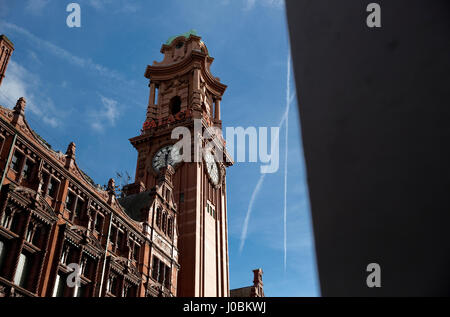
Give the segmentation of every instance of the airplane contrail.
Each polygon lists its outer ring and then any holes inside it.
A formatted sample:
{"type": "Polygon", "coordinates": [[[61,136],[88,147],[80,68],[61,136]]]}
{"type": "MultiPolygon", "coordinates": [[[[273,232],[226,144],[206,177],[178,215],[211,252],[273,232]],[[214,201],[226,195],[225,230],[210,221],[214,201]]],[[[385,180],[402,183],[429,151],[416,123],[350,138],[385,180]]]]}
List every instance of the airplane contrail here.
{"type": "MultiPolygon", "coordinates": [[[[287,183],[288,151],[288,140],[289,120],[288,115],[286,115],[285,124],[285,128],[286,132],[285,135],[285,150],[284,173],[284,210],[283,214],[284,230],[284,269],[286,272],[287,262],[287,183]]],[[[291,59],[290,54],[288,54],[287,67],[287,76],[286,99],[286,113],[289,113],[290,105],[290,63],[291,59]]]]}
{"type": "MultiPolygon", "coordinates": [[[[252,194],[244,222],[243,229],[242,228],[240,247],[239,251],[242,252],[245,242],[247,235],[249,221],[251,213],[252,212],[254,203],[264,181],[266,173],[261,174],[252,194]]],[[[290,92],[290,54],[288,54],[288,77],[287,88],[286,92],[287,92],[286,102],[287,104],[285,110],[278,126],[280,129],[284,123],[287,122],[288,112],[289,114],[290,105],[294,100],[295,96],[295,92],[291,97],[290,92]]],[[[285,240],[284,244],[285,256],[285,264],[286,262],[286,250],[287,252],[286,243],[286,216],[284,218],[284,230],[285,240]]],[[[285,209],[284,214],[286,215],[286,202],[287,198],[286,191],[286,181],[285,183],[285,195],[284,193],[285,200],[284,207],[285,209]]],[[[276,140],[278,143],[279,134],[276,140]]],[[[287,164],[285,157],[285,165],[287,164]]],[[[285,176],[287,173],[285,170],[285,176]]]]}

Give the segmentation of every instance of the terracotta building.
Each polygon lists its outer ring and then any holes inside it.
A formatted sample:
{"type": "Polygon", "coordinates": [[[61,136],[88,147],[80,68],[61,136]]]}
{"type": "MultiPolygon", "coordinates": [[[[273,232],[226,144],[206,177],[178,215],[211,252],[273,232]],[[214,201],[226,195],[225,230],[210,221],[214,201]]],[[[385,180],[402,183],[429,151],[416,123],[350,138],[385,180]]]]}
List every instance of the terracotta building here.
{"type": "MultiPolygon", "coordinates": [[[[149,80],[150,94],[148,108],[141,134],[129,140],[137,151],[137,161],[135,182],[124,187],[120,198],[112,178],[104,189],[97,185],[76,165],[76,145],[70,142],[65,153],[53,150],[26,122],[26,99],[20,98],[12,110],[0,106],[0,171],[2,175],[0,186],[0,296],[104,296],[131,297],[162,296],[229,296],[229,280],[225,168],[233,164],[229,157],[222,162],[203,160],[199,163],[176,161],[171,154],[175,140],[171,140],[171,131],[179,125],[194,131],[194,119],[200,120],[202,131],[214,126],[221,127],[220,102],[226,88],[209,70],[213,60],[201,38],[192,33],[172,39],[162,46],[163,60],[147,67],[145,75],[149,80]]],[[[1,66],[0,79],[4,76],[14,45],[4,36],[0,36],[1,66]]],[[[224,141],[220,134],[219,139],[223,147],[224,141]]]]}
{"type": "Polygon", "coordinates": [[[236,289],[232,289],[230,292],[230,296],[233,297],[265,297],[263,288],[263,284],[262,280],[263,270],[261,268],[253,270],[254,279],[253,280],[253,285],[236,289]]]}
{"type": "Polygon", "coordinates": [[[0,35],[0,84],[1,86],[8,64],[9,60],[14,50],[14,46],[12,42],[4,35],[0,35]]]}

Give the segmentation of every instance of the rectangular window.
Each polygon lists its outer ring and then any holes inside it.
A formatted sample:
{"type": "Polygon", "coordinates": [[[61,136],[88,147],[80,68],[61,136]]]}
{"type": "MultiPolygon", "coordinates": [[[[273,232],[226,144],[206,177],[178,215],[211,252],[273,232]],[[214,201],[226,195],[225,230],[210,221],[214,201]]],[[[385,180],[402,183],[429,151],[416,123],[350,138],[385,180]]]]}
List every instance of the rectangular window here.
{"type": "Polygon", "coordinates": [[[168,223],[168,235],[172,240],[173,236],[173,219],[171,218],[169,218],[168,223]]]}
{"type": "Polygon", "coordinates": [[[42,174],[42,188],[41,186],[42,193],[47,193],[48,181],[49,183],[50,175],[48,173],[44,172],[42,174]]]}
{"type": "Polygon", "coordinates": [[[26,160],[24,166],[24,167],[22,171],[22,175],[23,179],[30,179],[30,178],[32,174],[34,164],[30,160],[26,160]]]}
{"type": "Polygon", "coordinates": [[[171,193],[170,189],[167,189],[166,192],[166,198],[165,196],[166,201],[170,201],[171,193]]]}
{"type": "Polygon", "coordinates": [[[159,99],[159,86],[157,85],[155,85],[155,89],[154,104],[157,105],[158,105],[159,99]]]}
{"type": "Polygon", "coordinates": [[[164,211],[163,213],[162,222],[162,228],[161,228],[164,233],[167,234],[167,215],[164,211]]]}
{"type": "Polygon", "coordinates": [[[16,271],[14,279],[14,284],[15,284],[21,287],[25,287],[25,285],[28,280],[28,275],[30,267],[30,256],[26,255],[23,253],[21,253],[19,259],[18,265],[16,271]]]}
{"type": "Polygon", "coordinates": [[[157,209],[156,216],[156,225],[157,227],[161,228],[161,208],[158,207],[157,209]]]}
{"type": "Polygon", "coordinates": [[[165,264],[161,261],[160,260],[159,267],[159,275],[157,281],[158,279],[158,282],[162,284],[164,282],[165,272],[165,264]]]}
{"type": "Polygon", "coordinates": [[[34,231],[33,235],[30,242],[31,243],[40,248],[42,243],[43,236],[45,235],[45,227],[39,226],[37,226],[34,231]]]}
{"type": "Polygon", "coordinates": [[[65,243],[61,254],[60,263],[65,264],[67,264],[70,256],[70,247],[65,243]]]}
{"type": "Polygon", "coordinates": [[[128,295],[129,286],[128,285],[124,285],[123,289],[122,290],[122,297],[127,297],[128,295]]]}
{"type": "Polygon", "coordinates": [[[47,191],[47,195],[54,199],[56,196],[58,188],[58,184],[59,184],[57,180],[53,178],[51,178],[49,183],[48,186],[47,191]]]}
{"type": "Polygon", "coordinates": [[[166,288],[169,288],[171,283],[170,282],[171,275],[171,271],[169,267],[166,266],[165,271],[165,278],[164,283],[166,288]]]}
{"type": "Polygon", "coordinates": [[[123,245],[123,236],[124,236],[123,232],[119,230],[117,236],[117,247],[120,249],[123,245]]]}
{"type": "Polygon", "coordinates": [[[55,283],[53,290],[52,297],[62,297],[64,294],[65,287],[64,278],[59,272],[56,278],[55,283]]]}
{"type": "Polygon", "coordinates": [[[91,280],[93,280],[95,276],[95,272],[97,264],[97,262],[93,259],[89,257],[85,258],[87,259],[85,264],[84,266],[84,270],[82,273],[85,277],[91,280]]]}
{"type": "Polygon", "coordinates": [[[69,191],[67,196],[66,199],[66,209],[72,212],[74,211],[75,204],[76,198],[76,197],[73,193],[69,191]]]}
{"type": "Polygon", "coordinates": [[[33,236],[34,232],[32,225],[30,224],[27,230],[26,239],[27,242],[32,243],[33,236]]]}
{"type": "Polygon", "coordinates": [[[3,147],[4,141],[4,139],[1,135],[0,138],[0,153],[3,147]]]}
{"type": "Polygon", "coordinates": [[[95,230],[100,233],[102,232],[103,224],[103,220],[104,220],[103,216],[99,213],[97,213],[95,223],[95,230]]]}
{"type": "Polygon", "coordinates": [[[113,247],[113,250],[116,246],[117,234],[117,227],[113,225],[111,226],[110,241],[110,242],[113,247]]]}
{"type": "Polygon", "coordinates": [[[171,275],[170,268],[162,261],[155,256],[153,256],[152,277],[152,278],[160,283],[166,287],[170,287],[170,281],[171,275]]]}
{"type": "Polygon", "coordinates": [[[1,270],[4,262],[6,258],[6,244],[1,239],[0,242],[0,272],[1,270]]]}
{"type": "Polygon", "coordinates": [[[12,216],[11,212],[4,211],[1,218],[1,225],[6,228],[9,229],[10,229],[12,221],[13,215],[12,216]]]}
{"type": "Polygon", "coordinates": [[[84,201],[82,199],[78,198],[77,201],[76,205],[76,209],[75,209],[77,217],[80,217],[80,219],[83,211],[84,203],[84,201]]]}
{"type": "Polygon", "coordinates": [[[114,276],[110,275],[108,279],[107,288],[107,292],[108,292],[114,295],[116,294],[117,284],[117,280],[116,276],[114,276]]]}
{"type": "Polygon", "coordinates": [[[209,214],[215,219],[216,218],[216,214],[215,207],[208,201],[206,206],[206,210],[208,213],[209,214]]]}
{"type": "Polygon", "coordinates": [[[21,218],[19,214],[14,214],[16,213],[12,214],[12,218],[10,220],[9,227],[11,231],[17,233],[17,235],[20,231],[20,227],[23,226],[23,225],[20,220],[20,218],[21,218]]]}
{"type": "Polygon", "coordinates": [[[20,167],[23,157],[24,157],[23,154],[22,154],[16,150],[13,155],[11,162],[11,169],[15,171],[16,172],[20,172],[20,167]]]}
{"type": "Polygon", "coordinates": [[[124,238],[124,234],[122,230],[117,229],[117,237],[115,251],[118,255],[122,255],[123,251],[124,238]]]}
{"type": "Polygon", "coordinates": [[[152,277],[154,280],[158,280],[159,270],[159,260],[155,255],[153,258],[152,276],[152,277]]]}
{"type": "Polygon", "coordinates": [[[136,287],[134,286],[128,286],[126,297],[136,297],[136,287]]]}
{"type": "Polygon", "coordinates": [[[140,249],[139,245],[135,243],[134,246],[133,255],[133,259],[137,261],[139,260],[139,255],[140,249]]]}
{"type": "Polygon", "coordinates": [[[86,289],[86,285],[80,285],[80,287],[75,286],[74,297],[85,297],[86,289]]]}

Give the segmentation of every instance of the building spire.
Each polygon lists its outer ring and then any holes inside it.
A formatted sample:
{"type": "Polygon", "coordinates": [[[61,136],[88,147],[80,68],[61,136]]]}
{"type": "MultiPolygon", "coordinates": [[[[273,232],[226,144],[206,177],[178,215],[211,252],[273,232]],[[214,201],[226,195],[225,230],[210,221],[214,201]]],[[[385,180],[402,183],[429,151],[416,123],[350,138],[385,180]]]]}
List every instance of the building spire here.
{"type": "Polygon", "coordinates": [[[68,146],[66,153],[67,156],[71,158],[75,158],[76,146],[74,142],[71,142],[68,146]]]}
{"type": "Polygon", "coordinates": [[[5,76],[6,70],[11,56],[13,51],[14,51],[14,46],[12,42],[4,35],[0,35],[0,87],[5,76]]]}
{"type": "Polygon", "coordinates": [[[26,99],[24,97],[20,97],[17,101],[15,106],[14,109],[14,113],[18,114],[23,116],[25,112],[26,104],[26,99]]]}
{"type": "Polygon", "coordinates": [[[26,99],[23,97],[22,97],[18,99],[14,108],[13,109],[13,118],[11,123],[15,126],[22,124],[23,124],[24,120],[25,111],[26,105],[26,99]]]}

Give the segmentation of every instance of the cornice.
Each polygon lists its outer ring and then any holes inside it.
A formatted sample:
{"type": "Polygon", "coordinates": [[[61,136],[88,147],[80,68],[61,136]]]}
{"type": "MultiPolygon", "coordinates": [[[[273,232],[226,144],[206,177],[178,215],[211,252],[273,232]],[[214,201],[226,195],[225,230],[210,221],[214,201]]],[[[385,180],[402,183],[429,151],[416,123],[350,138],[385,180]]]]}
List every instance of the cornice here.
{"type": "Polygon", "coordinates": [[[44,145],[37,138],[27,122],[25,116],[23,119],[26,129],[30,132],[27,136],[23,130],[24,129],[16,128],[11,125],[10,121],[12,118],[12,110],[4,107],[0,106],[0,124],[3,123],[5,130],[12,134],[18,134],[18,140],[26,146],[35,151],[37,155],[45,160],[45,162],[61,174],[63,178],[71,181],[81,188],[85,193],[91,199],[104,209],[105,211],[114,212],[116,217],[120,217],[126,221],[130,227],[134,228],[138,233],[142,235],[142,224],[131,219],[123,210],[118,202],[113,206],[109,205],[107,201],[108,199],[106,191],[101,191],[98,189],[83,177],[83,173],[74,160],[74,167],[80,175],[75,175],[72,169],[67,169],[64,165],[65,161],[63,162],[57,157],[58,152],[48,148],[44,145]]]}
{"type": "Polygon", "coordinates": [[[179,62],[166,65],[148,65],[145,72],[145,77],[154,81],[167,80],[172,79],[175,74],[184,75],[197,68],[201,70],[203,76],[210,88],[214,89],[216,94],[223,95],[227,87],[226,85],[221,83],[218,79],[211,74],[208,68],[208,62],[211,63],[214,59],[201,51],[193,50],[189,56],[179,62]]]}

